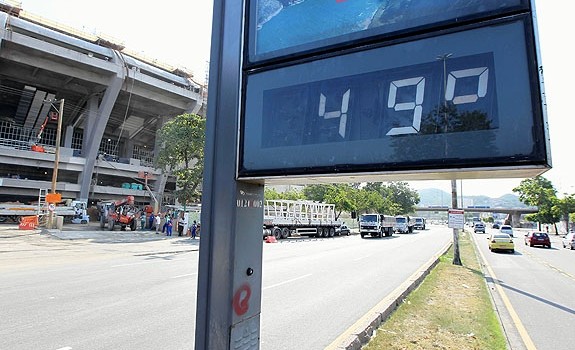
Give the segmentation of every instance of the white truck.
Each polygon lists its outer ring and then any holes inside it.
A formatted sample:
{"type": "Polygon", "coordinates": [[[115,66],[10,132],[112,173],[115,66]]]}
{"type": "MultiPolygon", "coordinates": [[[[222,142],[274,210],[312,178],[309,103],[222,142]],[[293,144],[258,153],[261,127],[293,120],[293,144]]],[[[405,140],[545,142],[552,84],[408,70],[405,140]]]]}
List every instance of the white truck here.
{"type": "Polygon", "coordinates": [[[395,226],[396,224],[396,220],[394,216],[373,213],[371,214],[362,214],[359,219],[359,228],[361,239],[368,235],[380,238],[384,236],[388,237],[393,235],[395,226]]]}
{"type": "Polygon", "coordinates": [[[336,228],[341,226],[343,222],[336,219],[335,209],[335,205],[305,200],[265,200],[264,212],[263,235],[264,239],[268,236],[272,235],[277,239],[285,239],[294,234],[319,237],[334,237],[336,234],[336,228]]]}
{"type": "Polygon", "coordinates": [[[425,230],[426,228],[426,218],[420,217],[414,217],[413,219],[415,223],[414,224],[414,229],[421,230],[425,230]]]}
{"type": "MultiPolygon", "coordinates": [[[[0,222],[4,222],[11,221],[15,223],[19,222],[21,217],[28,216],[34,216],[49,215],[51,207],[48,203],[41,204],[26,204],[15,202],[6,202],[4,203],[0,203],[0,222]]],[[[63,216],[65,220],[74,223],[88,224],[89,218],[86,211],[87,209],[87,202],[74,200],[64,205],[55,205],[52,207],[56,216],[63,216]]]]}
{"type": "Polygon", "coordinates": [[[405,234],[409,233],[413,233],[414,227],[414,223],[409,216],[405,216],[399,215],[395,217],[396,224],[395,227],[395,232],[405,234]]]}

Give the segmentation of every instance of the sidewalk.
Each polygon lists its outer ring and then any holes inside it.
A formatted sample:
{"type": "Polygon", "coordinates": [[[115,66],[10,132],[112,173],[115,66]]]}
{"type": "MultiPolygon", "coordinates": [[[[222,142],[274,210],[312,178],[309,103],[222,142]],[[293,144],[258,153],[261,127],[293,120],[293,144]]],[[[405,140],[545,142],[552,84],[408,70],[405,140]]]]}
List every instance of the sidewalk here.
{"type": "Polygon", "coordinates": [[[199,250],[200,238],[192,239],[186,236],[180,237],[176,234],[168,237],[163,233],[156,234],[153,230],[122,231],[118,228],[112,231],[100,228],[99,223],[94,222],[87,224],[65,224],[62,230],[41,228],[34,230],[19,230],[17,224],[0,224],[0,238],[13,240],[20,238],[25,238],[29,243],[31,238],[37,235],[38,238],[54,242],[61,241],[73,241],[100,244],[129,244],[131,252],[139,254],[154,254],[187,252],[199,250]]]}

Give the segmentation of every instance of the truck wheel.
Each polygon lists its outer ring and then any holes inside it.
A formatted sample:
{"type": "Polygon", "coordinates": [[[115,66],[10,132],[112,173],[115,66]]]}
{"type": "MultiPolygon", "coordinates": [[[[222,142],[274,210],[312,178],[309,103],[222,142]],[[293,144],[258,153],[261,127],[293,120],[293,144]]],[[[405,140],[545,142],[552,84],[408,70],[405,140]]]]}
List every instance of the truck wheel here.
{"type": "Polygon", "coordinates": [[[360,235],[363,240],[365,236],[365,234],[361,232],[360,235]]]}
{"type": "Polygon", "coordinates": [[[336,228],[333,227],[329,228],[329,235],[330,237],[334,237],[335,235],[335,229],[336,228]]]}
{"type": "Polygon", "coordinates": [[[114,229],[114,224],[115,224],[113,219],[109,218],[108,221],[107,226],[108,224],[108,229],[109,231],[113,231],[114,229]]]}
{"type": "Polygon", "coordinates": [[[281,233],[281,238],[283,239],[287,239],[289,236],[290,231],[287,227],[283,227],[285,228],[282,228],[281,233]]]}
{"type": "Polygon", "coordinates": [[[323,228],[319,227],[317,227],[316,232],[316,237],[320,238],[323,237],[323,228]]]}
{"type": "Polygon", "coordinates": [[[279,227],[275,227],[272,232],[273,232],[274,237],[278,240],[281,239],[281,229],[279,227]]]}

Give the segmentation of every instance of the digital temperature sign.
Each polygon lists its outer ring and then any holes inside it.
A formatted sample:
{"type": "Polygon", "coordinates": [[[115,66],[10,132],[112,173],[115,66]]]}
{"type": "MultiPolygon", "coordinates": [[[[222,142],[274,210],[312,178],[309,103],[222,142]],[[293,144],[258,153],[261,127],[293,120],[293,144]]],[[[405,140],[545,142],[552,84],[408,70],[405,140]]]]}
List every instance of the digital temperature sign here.
{"type": "Polygon", "coordinates": [[[293,64],[246,72],[238,174],[239,178],[256,178],[307,176],[432,172],[446,169],[535,168],[542,172],[550,166],[539,85],[536,53],[534,48],[531,16],[517,15],[483,26],[476,26],[402,42],[370,47],[293,64]]]}

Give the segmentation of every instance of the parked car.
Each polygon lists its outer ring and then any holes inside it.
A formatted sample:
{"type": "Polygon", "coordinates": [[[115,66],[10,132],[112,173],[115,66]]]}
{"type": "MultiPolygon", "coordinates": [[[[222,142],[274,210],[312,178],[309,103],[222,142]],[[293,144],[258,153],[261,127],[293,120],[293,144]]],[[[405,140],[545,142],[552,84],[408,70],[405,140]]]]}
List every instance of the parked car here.
{"type": "Polygon", "coordinates": [[[513,230],[511,226],[509,225],[502,225],[500,228],[500,233],[508,234],[509,236],[514,237],[513,232],[513,230]]]}
{"type": "Polygon", "coordinates": [[[562,241],[562,244],[564,248],[569,248],[574,251],[575,247],[575,232],[571,232],[567,234],[562,241]]]}
{"type": "Polygon", "coordinates": [[[525,245],[529,245],[530,247],[537,246],[543,246],[549,248],[551,248],[550,238],[546,232],[535,231],[531,231],[526,234],[524,239],[525,245]]]}
{"type": "Polygon", "coordinates": [[[500,229],[500,224],[496,223],[495,222],[492,226],[493,229],[500,229]]]}
{"type": "Polygon", "coordinates": [[[478,222],[474,224],[474,233],[479,233],[477,232],[485,233],[485,224],[480,222],[478,222]]]}
{"type": "Polygon", "coordinates": [[[505,233],[496,233],[490,235],[489,240],[489,248],[493,253],[493,251],[502,250],[509,251],[514,254],[514,243],[512,237],[505,233]]]}
{"type": "Polygon", "coordinates": [[[350,236],[350,230],[346,224],[342,224],[341,226],[336,228],[336,232],[335,232],[337,236],[344,235],[350,236]]]}

